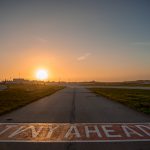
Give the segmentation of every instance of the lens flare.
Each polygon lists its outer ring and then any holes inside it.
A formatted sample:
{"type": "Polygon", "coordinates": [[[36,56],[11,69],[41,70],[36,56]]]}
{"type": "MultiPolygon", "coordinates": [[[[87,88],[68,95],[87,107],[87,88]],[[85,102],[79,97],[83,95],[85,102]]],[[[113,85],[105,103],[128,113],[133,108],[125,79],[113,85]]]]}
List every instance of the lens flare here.
{"type": "Polygon", "coordinates": [[[44,80],[48,79],[48,71],[44,69],[40,69],[36,71],[36,78],[39,80],[44,80]]]}

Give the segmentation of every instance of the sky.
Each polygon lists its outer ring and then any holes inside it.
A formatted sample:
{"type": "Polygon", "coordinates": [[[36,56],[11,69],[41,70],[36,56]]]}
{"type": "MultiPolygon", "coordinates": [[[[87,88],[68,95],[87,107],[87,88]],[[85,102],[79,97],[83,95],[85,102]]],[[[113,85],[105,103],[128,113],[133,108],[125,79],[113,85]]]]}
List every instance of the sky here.
{"type": "Polygon", "coordinates": [[[35,79],[35,71],[40,68],[48,70],[49,74],[49,80],[82,81],[89,81],[93,80],[100,81],[120,81],[150,79],[150,0],[0,0],[0,80],[9,79],[20,77],[28,79],[35,79]]]}

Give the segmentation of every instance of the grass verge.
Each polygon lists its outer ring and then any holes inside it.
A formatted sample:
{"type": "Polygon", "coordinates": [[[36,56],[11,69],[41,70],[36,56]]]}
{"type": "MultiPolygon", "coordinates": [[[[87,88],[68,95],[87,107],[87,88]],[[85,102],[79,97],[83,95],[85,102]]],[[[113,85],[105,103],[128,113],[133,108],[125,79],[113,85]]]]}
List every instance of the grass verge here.
{"type": "Polygon", "coordinates": [[[54,93],[59,90],[63,89],[65,87],[61,86],[57,86],[43,85],[20,84],[21,85],[8,85],[8,88],[6,90],[0,91],[0,114],[4,114],[5,113],[23,106],[28,104],[43,97],[50,95],[54,93]]]}
{"type": "Polygon", "coordinates": [[[136,89],[122,89],[106,88],[90,88],[88,89],[95,93],[99,95],[101,95],[110,99],[121,103],[134,109],[138,111],[143,112],[147,114],[150,114],[150,90],[136,89]]]}

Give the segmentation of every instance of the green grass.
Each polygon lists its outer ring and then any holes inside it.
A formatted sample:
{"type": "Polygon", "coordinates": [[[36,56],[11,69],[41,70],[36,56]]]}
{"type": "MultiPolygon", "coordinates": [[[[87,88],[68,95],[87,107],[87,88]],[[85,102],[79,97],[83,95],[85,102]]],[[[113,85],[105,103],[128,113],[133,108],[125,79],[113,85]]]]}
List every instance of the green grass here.
{"type": "Polygon", "coordinates": [[[134,87],[138,87],[136,86],[141,87],[150,87],[150,84],[146,84],[132,83],[118,82],[92,82],[94,83],[88,82],[83,82],[79,84],[82,84],[80,85],[87,86],[121,86],[134,87]]]}
{"type": "Polygon", "coordinates": [[[101,95],[115,101],[119,102],[136,110],[139,111],[143,112],[147,114],[150,114],[150,90],[136,89],[122,89],[106,88],[89,88],[90,90],[99,95],[101,95]]]}
{"type": "Polygon", "coordinates": [[[42,85],[38,85],[32,84],[34,85],[28,84],[21,84],[19,85],[8,85],[8,89],[3,91],[0,91],[0,114],[2,114],[10,111],[28,104],[43,97],[50,95],[59,90],[65,87],[59,86],[42,85]]]}

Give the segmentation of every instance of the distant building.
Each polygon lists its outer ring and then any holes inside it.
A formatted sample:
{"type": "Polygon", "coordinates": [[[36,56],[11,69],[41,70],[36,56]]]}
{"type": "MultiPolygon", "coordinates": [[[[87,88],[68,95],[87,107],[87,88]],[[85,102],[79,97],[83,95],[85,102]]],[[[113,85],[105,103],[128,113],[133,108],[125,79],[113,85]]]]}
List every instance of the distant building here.
{"type": "Polygon", "coordinates": [[[26,80],[22,78],[14,78],[12,82],[15,84],[23,84],[31,82],[28,80],[26,80]]]}

